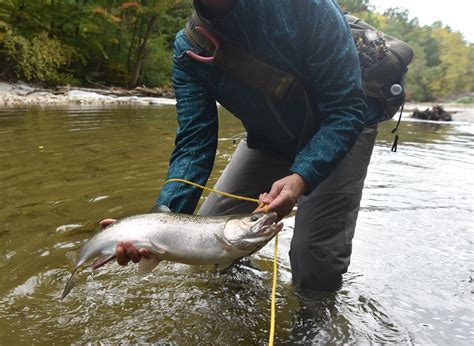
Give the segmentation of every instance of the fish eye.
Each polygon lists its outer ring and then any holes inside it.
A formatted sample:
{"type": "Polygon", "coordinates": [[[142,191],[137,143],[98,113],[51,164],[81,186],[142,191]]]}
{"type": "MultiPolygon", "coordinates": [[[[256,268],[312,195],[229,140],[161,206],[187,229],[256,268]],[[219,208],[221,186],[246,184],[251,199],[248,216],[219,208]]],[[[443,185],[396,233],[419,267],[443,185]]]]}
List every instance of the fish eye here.
{"type": "Polygon", "coordinates": [[[250,220],[253,222],[257,221],[258,219],[259,221],[259,216],[255,215],[254,215],[252,216],[251,216],[250,220]]]}

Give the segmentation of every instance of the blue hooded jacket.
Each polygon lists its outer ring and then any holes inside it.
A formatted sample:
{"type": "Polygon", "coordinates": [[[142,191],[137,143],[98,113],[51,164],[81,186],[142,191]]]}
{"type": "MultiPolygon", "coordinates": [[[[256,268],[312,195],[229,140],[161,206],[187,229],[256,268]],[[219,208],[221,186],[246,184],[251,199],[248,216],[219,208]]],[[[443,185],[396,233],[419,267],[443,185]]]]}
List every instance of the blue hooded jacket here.
{"type": "MultiPolygon", "coordinates": [[[[249,148],[257,148],[290,160],[293,164],[288,174],[297,173],[306,181],[310,193],[329,175],[353,145],[364,126],[383,120],[379,105],[371,102],[368,110],[362,86],[358,56],[349,27],[342,12],[333,0],[239,0],[231,11],[218,22],[209,20],[195,1],[195,7],[202,20],[261,60],[280,69],[291,73],[300,78],[306,87],[312,111],[311,136],[302,143],[303,130],[308,124],[303,105],[277,104],[261,93],[245,85],[211,63],[198,62],[190,58],[185,51],[193,49],[183,30],[178,33],[175,40],[172,79],[177,101],[178,130],[167,177],[185,179],[204,185],[212,171],[217,145],[218,123],[216,101],[240,119],[247,132],[247,140],[249,148]]],[[[175,212],[193,213],[202,191],[185,184],[171,182],[164,186],[157,201],[175,212]]]]}

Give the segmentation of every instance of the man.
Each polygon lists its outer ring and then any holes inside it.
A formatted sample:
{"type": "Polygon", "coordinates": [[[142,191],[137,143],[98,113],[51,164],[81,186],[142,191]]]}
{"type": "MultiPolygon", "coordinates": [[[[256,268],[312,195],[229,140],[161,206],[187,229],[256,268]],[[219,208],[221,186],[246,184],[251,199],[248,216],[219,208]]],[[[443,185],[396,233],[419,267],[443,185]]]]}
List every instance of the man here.
{"type": "MultiPolygon", "coordinates": [[[[289,214],[298,201],[298,207],[290,253],[293,281],[300,288],[320,290],[337,290],[350,262],[351,246],[365,177],[376,135],[376,124],[382,112],[374,101],[369,104],[369,109],[362,89],[359,62],[349,27],[340,9],[330,0],[194,0],[194,6],[201,21],[217,32],[241,46],[258,59],[298,77],[306,87],[306,102],[278,103],[210,63],[193,60],[186,52],[195,49],[182,30],[177,34],[174,50],[173,85],[176,93],[178,121],[176,145],[171,157],[168,178],[181,178],[205,185],[212,169],[217,145],[217,101],[241,120],[247,132],[246,140],[241,141],[216,186],[218,190],[258,198],[269,205],[269,210],[276,211],[281,218],[289,214]]],[[[174,212],[193,213],[202,191],[181,183],[167,183],[156,202],[167,206],[174,212]]],[[[210,215],[252,212],[256,205],[211,194],[200,209],[199,214],[210,215]]],[[[124,265],[130,260],[136,262],[148,255],[145,249],[136,250],[132,244],[119,243],[117,247],[117,261],[124,265]]]]}

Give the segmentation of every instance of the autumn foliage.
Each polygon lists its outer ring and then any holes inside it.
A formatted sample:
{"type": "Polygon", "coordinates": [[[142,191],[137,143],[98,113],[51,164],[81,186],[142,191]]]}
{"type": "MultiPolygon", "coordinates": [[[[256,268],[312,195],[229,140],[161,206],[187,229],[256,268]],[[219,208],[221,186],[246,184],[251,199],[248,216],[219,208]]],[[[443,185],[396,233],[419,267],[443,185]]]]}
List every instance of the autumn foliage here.
{"type": "MultiPolygon", "coordinates": [[[[176,32],[183,28],[192,9],[190,0],[143,0],[137,1],[105,0],[0,0],[0,80],[20,80],[39,82],[51,85],[71,84],[84,85],[113,85],[131,87],[139,85],[168,87],[170,83],[172,45],[176,32]]],[[[464,40],[461,34],[438,22],[428,26],[421,26],[416,18],[410,18],[409,13],[401,9],[391,9],[382,14],[374,12],[368,0],[337,0],[340,6],[376,27],[409,43],[415,49],[415,58],[406,77],[408,96],[411,100],[420,101],[446,100],[465,95],[471,95],[474,90],[474,46],[464,40]]]]}

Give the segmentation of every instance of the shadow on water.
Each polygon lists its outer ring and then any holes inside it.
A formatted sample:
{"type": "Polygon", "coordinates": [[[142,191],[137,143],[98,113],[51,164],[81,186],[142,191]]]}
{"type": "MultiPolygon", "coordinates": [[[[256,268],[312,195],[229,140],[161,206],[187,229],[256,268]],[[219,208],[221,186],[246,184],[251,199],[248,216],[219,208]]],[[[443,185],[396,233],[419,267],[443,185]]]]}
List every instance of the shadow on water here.
{"type": "MultiPolygon", "coordinates": [[[[70,295],[62,302],[58,299],[71,270],[64,253],[79,247],[98,230],[97,222],[106,217],[121,217],[149,211],[165,177],[176,125],[173,107],[117,107],[20,108],[0,110],[0,290],[0,343],[56,343],[117,342],[184,344],[266,344],[269,328],[273,243],[222,275],[207,267],[192,267],[174,263],[161,264],[150,276],[138,277],[135,265],[124,268],[111,264],[94,272],[84,270],[70,295]]],[[[279,246],[279,279],[277,293],[276,344],[456,343],[469,345],[473,339],[472,280],[472,169],[474,165],[472,158],[474,127],[472,123],[435,124],[407,121],[402,123],[399,153],[390,153],[393,122],[382,124],[367,179],[354,245],[352,263],[341,290],[332,294],[299,292],[292,286],[288,253],[294,218],[286,219],[279,246]]],[[[243,131],[236,119],[220,112],[220,138],[215,167],[208,184],[213,186],[236,146],[231,137],[243,131]]]]}

